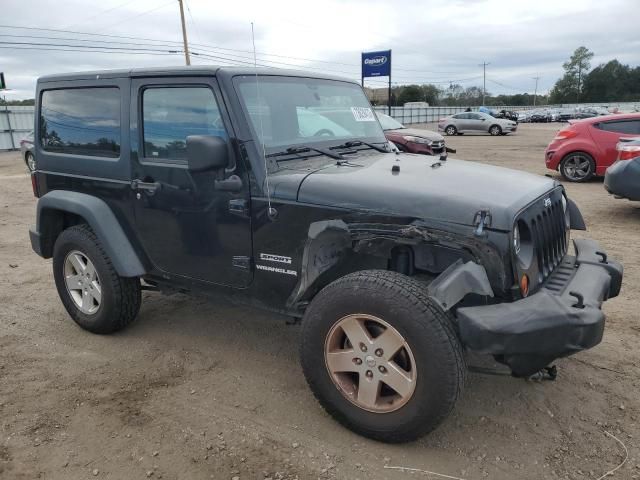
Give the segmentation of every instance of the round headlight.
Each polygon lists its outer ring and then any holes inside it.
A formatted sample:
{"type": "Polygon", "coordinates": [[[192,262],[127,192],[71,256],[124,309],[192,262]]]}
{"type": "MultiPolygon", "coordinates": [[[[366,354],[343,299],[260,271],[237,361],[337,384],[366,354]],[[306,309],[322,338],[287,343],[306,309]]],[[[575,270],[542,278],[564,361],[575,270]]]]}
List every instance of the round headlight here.
{"type": "Polygon", "coordinates": [[[516,254],[519,254],[521,249],[521,244],[520,233],[518,225],[517,224],[514,228],[513,233],[513,244],[514,250],[516,254]]]}

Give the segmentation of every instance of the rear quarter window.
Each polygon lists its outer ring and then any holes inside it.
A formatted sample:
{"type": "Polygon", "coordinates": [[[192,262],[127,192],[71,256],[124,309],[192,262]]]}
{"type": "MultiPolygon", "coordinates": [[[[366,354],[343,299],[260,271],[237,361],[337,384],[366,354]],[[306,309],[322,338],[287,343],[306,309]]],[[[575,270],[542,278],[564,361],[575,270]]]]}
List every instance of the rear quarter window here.
{"type": "Polygon", "coordinates": [[[595,125],[598,129],[602,130],[616,133],[631,134],[640,134],[640,120],[622,120],[616,121],[602,122],[595,125]]]}
{"type": "Polygon", "coordinates": [[[121,137],[120,132],[120,95],[118,87],[103,87],[99,88],[81,88],[45,90],[41,97],[39,139],[42,147],[45,151],[77,155],[116,158],[120,156],[121,137]]]}

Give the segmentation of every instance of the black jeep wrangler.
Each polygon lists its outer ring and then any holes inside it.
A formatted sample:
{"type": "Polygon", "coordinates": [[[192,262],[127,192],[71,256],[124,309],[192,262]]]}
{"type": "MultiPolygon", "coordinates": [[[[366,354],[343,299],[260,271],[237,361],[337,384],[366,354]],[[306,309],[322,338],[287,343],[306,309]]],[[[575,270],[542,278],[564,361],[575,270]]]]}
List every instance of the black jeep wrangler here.
{"type": "Polygon", "coordinates": [[[34,251],[44,258],[53,258],[53,273],[60,298],[72,318],[83,328],[103,335],[126,327],[139,313],[142,289],[188,292],[222,290],[254,304],[302,320],[300,355],[304,373],[319,402],[340,422],[363,435],[386,441],[407,441],[432,430],[449,414],[462,391],[466,370],[464,349],[492,355],[519,377],[529,377],[559,358],[599,344],[605,328],[601,302],[619,294],[623,270],[592,240],[573,240],[575,253],[569,254],[569,229],[585,229],[582,216],[561,185],[552,179],[482,164],[392,151],[360,85],[342,79],[285,70],[189,67],[172,69],[111,71],[49,76],[38,79],[35,134],[38,165],[31,179],[38,201],[36,226],[29,232],[34,251]]]}

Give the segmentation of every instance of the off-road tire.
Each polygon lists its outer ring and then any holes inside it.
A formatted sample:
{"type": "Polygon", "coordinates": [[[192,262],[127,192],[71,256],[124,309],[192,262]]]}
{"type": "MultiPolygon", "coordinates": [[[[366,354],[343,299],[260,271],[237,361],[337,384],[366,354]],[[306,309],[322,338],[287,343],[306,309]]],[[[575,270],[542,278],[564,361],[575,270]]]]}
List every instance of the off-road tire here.
{"type": "Polygon", "coordinates": [[[444,131],[446,135],[451,136],[456,135],[458,132],[457,128],[453,125],[447,125],[449,126],[445,127],[444,131]]]}
{"type": "Polygon", "coordinates": [[[76,225],[65,230],[59,235],[54,245],[53,260],[53,273],[58,293],[65,308],[74,321],[84,329],[97,334],[108,334],[122,329],[132,322],[137,316],[141,303],[141,288],[139,279],[120,277],[117,273],[110,259],[106,253],[100,241],[88,225],[76,225]],[[98,310],[91,314],[86,314],[78,308],[70,295],[65,282],[64,271],[64,263],[67,256],[70,251],[78,251],[87,257],[93,264],[99,277],[102,291],[102,298],[98,310]]]}
{"type": "Polygon", "coordinates": [[[436,428],[448,415],[461,395],[466,378],[466,367],[460,343],[454,329],[451,315],[443,311],[426,295],[424,285],[407,276],[395,272],[379,270],[368,270],[347,275],[326,286],[313,300],[306,311],[302,323],[300,353],[303,370],[309,386],[320,403],[335,419],[348,428],[364,436],[377,440],[396,443],[414,440],[436,428]],[[369,314],[385,320],[403,336],[413,351],[417,372],[415,389],[409,401],[394,412],[376,413],[360,408],[345,397],[334,384],[325,361],[325,340],[333,325],[340,319],[351,314],[369,314]]]}
{"type": "Polygon", "coordinates": [[[489,127],[489,134],[493,136],[498,136],[502,134],[502,130],[500,126],[495,124],[489,127]]]}
{"type": "Polygon", "coordinates": [[[595,174],[595,162],[592,156],[584,152],[571,152],[564,157],[560,163],[559,167],[559,171],[564,179],[570,182],[581,183],[591,180],[595,174]],[[585,176],[579,177],[579,176],[570,174],[569,163],[570,162],[577,158],[583,158],[588,162],[589,166],[588,171],[585,176]]]}

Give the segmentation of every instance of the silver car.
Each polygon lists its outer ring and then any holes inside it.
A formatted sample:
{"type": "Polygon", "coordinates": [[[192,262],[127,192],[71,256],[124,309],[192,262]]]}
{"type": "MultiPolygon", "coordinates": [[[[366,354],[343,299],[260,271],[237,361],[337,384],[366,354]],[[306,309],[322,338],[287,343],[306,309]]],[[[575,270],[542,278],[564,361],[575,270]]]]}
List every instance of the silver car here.
{"type": "Polygon", "coordinates": [[[515,132],[517,128],[517,123],[510,120],[496,118],[488,114],[480,112],[463,112],[440,119],[438,125],[438,130],[443,132],[447,135],[454,135],[469,132],[487,132],[493,136],[504,135],[515,132]]]}
{"type": "Polygon", "coordinates": [[[26,165],[30,172],[35,171],[36,167],[35,157],[34,138],[34,132],[31,130],[25,138],[20,141],[21,153],[26,165]]]}

